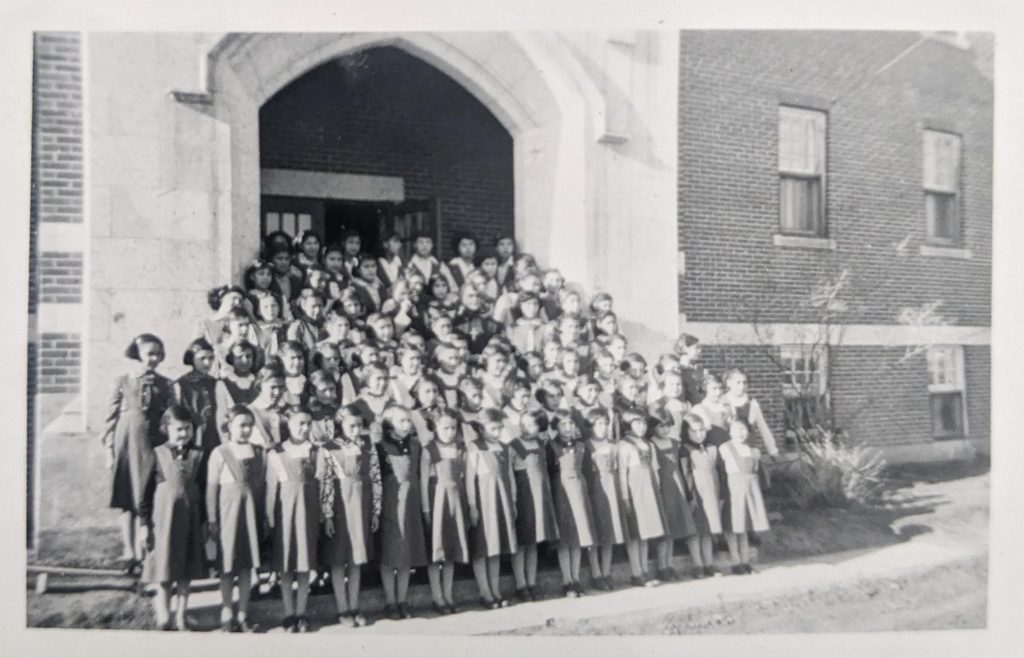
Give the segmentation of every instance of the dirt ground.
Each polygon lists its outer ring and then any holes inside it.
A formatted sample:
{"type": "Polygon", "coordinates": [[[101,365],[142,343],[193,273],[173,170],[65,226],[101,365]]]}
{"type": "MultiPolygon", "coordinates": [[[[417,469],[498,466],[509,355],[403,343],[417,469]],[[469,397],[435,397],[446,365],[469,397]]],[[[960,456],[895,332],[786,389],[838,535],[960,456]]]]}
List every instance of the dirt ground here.
{"type": "Polygon", "coordinates": [[[685,609],[666,614],[637,613],[633,615],[595,618],[571,622],[554,619],[544,626],[528,627],[501,634],[516,635],[645,635],[878,631],[985,628],[987,603],[987,559],[976,559],[897,579],[865,580],[853,584],[816,588],[796,594],[724,603],[717,606],[685,609]]]}
{"type": "MultiPolygon", "coordinates": [[[[639,606],[623,614],[602,613],[604,595],[587,596],[592,617],[565,619],[539,617],[499,631],[520,634],[686,634],[880,630],[940,628],[977,628],[985,626],[987,585],[988,477],[961,466],[926,477],[912,472],[903,476],[881,505],[846,510],[786,511],[760,540],[758,566],[765,571],[776,565],[794,566],[849,553],[870,554],[920,538],[932,545],[969,546],[976,556],[924,572],[909,569],[887,578],[849,579],[843,583],[765,594],[756,591],[738,600],[720,599],[714,607],[644,610],[639,606]]],[[[149,599],[135,593],[125,579],[72,580],[52,577],[53,592],[40,595],[31,590],[34,580],[29,578],[27,596],[28,626],[95,628],[153,628],[149,599]]],[[[112,566],[119,550],[116,531],[74,530],[41,534],[38,550],[29,554],[29,564],[57,564],[81,566],[112,566]]],[[[541,564],[540,590],[550,597],[558,597],[559,582],[552,550],[541,564]]],[[[311,599],[312,627],[332,623],[333,605],[328,595],[311,599]]],[[[278,600],[257,603],[251,614],[264,627],[274,626],[280,614],[278,600]]],[[[372,614],[383,602],[375,574],[364,580],[363,609],[372,614]]],[[[467,570],[456,584],[456,598],[471,604],[476,598],[475,585],[467,570]]],[[[198,607],[192,617],[202,627],[216,628],[216,605],[198,607]]],[[[427,589],[417,574],[410,593],[413,606],[430,607],[427,589]]],[[[627,586],[624,555],[615,559],[619,588],[627,586]]],[[[496,632],[482,627],[475,631],[472,615],[457,632],[496,632]]],[[[686,569],[688,563],[679,559],[677,566],[686,569]]],[[[215,598],[212,585],[205,598],[215,598]]]]}

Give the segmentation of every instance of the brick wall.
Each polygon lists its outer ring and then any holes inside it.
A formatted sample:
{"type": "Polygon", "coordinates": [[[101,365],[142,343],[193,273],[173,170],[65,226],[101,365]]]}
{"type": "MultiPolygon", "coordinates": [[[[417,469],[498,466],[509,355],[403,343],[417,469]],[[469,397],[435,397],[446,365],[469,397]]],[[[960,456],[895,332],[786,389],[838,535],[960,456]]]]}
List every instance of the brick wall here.
{"type": "Polygon", "coordinates": [[[851,274],[849,322],[894,323],[899,309],[942,299],[941,313],[963,325],[990,325],[992,85],[976,68],[970,52],[928,40],[907,51],[919,38],[916,33],[826,32],[706,32],[682,32],[679,107],[679,245],[686,252],[687,272],[680,282],[680,309],[692,321],[812,321],[815,315],[802,304],[813,284],[848,267],[851,274]],[[817,251],[773,246],[779,223],[777,156],[778,106],[782,103],[804,105],[822,103],[828,109],[826,194],[828,233],[837,243],[836,251],[817,251]],[[960,132],[963,140],[962,192],[965,246],[974,253],[971,260],[927,257],[917,253],[926,236],[922,179],[922,128],[936,122],[960,132]],[[908,256],[897,257],[894,245],[909,235],[908,256]]]}
{"type": "MultiPolygon", "coordinates": [[[[905,347],[859,346],[839,346],[830,348],[827,371],[836,423],[855,441],[872,445],[897,445],[933,442],[929,400],[927,363],[923,353],[913,353],[908,357],[905,347]]],[[[782,378],[771,346],[745,345],[707,345],[702,349],[701,366],[723,376],[732,367],[740,367],[747,373],[750,394],[757,398],[778,442],[782,445],[784,433],[782,378]]],[[[965,378],[967,415],[969,438],[984,449],[988,445],[990,436],[990,349],[986,346],[966,346],[965,351],[965,378]]]]}
{"type": "Polygon", "coordinates": [[[512,138],[490,112],[459,84],[422,61],[393,48],[376,48],[346,60],[353,64],[344,68],[335,61],[320,67],[289,85],[264,105],[260,113],[261,167],[373,175],[404,177],[406,198],[439,197],[442,210],[442,255],[451,255],[450,239],[457,231],[470,230],[488,244],[497,231],[512,231],[514,210],[512,138]]]}
{"type": "MultiPolygon", "coordinates": [[[[77,33],[37,33],[34,38],[32,173],[32,243],[30,247],[30,313],[36,312],[38,304],[78,304],[82,302],[83,252],[47,252],[45,243],[39,246],[39,236],[47,224],[81,223],[83,198],[82,109],[82,93],[80,39],[77,33]]],[[[74,393],[80,390],[80,334],[47,333],[47,327],[43,326],[37,340],[38,368],[29,371],[38,377],[38,393],[74,393]]]]}

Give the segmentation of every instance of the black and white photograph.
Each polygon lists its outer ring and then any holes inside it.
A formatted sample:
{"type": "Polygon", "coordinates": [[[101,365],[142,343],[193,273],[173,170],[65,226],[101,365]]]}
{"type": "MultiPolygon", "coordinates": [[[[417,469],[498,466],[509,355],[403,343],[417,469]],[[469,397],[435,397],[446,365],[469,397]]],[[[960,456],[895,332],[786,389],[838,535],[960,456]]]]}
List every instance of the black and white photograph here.
{"type": "Polygon", "coordinates": [[[28,325],[25,365],[27,432],[8,437],[23,453],[25,511],[4,528],[24,560],[23,584],[5,594],[24,602],[23,630],[144,631],[142,647],[176,636],[313,634],[353,643],[377,636],[717,636],[989,629],[993,433],[993,236],[996,63],[1003,41],[990,29],[708,28],[676,24],[616,28],[348,30],[331,23],[319,30],[32,28],[24,152],[27,218],[27,318],[16,303],[9,323],[28,325]]]}

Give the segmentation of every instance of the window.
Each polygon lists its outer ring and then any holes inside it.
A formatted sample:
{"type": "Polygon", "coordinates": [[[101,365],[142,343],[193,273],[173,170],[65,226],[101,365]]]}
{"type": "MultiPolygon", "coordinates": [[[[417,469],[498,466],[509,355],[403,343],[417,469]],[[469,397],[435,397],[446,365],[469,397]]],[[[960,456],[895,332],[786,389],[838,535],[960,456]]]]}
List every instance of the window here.
{"type": "Polygon", "coordinates": [[[787,438],[793,439],[799,430],[807,430],[824,421],[828,409],[827,390],[827,353],[824,346],[798,345],[785,345],[780,347],[781,380],[784,396],[784,416],[787,438]]]}
{"type": "Polygon", "coordinates": [[[779,112],[780,227],[783,233],[825,237],[824,197],[825,181],[825,140],[826,116],[824,112],[781,106],[779,112]]]}
{"type": "Polygon", "coordinates": [[[929,130],[924,130],[923,177],[928,242],[944,245],[958,245],[961,239],[960,200],[960,171],[961,141],[959,136],[951,133],[929,130]]]}
{"type": "Polygon", "coordinates": [[[960,438],[966,436],[963,366],[963,351],[961,346],[932,346],[927,352],[930,404],[933,436],[937,439],[960,438]]]}

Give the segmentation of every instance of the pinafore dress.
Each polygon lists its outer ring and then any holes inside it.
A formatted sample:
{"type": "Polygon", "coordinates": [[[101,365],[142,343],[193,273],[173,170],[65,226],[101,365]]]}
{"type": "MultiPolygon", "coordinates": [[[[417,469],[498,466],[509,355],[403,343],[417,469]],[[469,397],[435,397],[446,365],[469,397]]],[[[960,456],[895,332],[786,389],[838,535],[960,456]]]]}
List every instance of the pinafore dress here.
{"type": "Polygon", "coordinates": [[[382,500],[380,526],[381,547],[380,562],[382,566],[404,569],[426,565],[428,561],[422,514],[419,468],[422,448],[416,439],[407,438],[400,441],[385,439],[377,444],[382,480],[382,500]]]}
{"type": "Polygon", "coordinates": [[[693,507],[694,517],[700,535],[718,534],[722,532],[718,462],[718,450],[703,443],[701,447],[689,447],[688,454],[693,482],[694,503],[693,507]]]}
{"type": "Polygon", "coordinates": [[[373,557],[371,524],[373,513],[373,491],[370,473],[372,446],[367,438],[356,441],[333,441],[321,447],[323,475],[321,482],[321,500],[325,501],[324,515],[333,519],[334,536],[322,542],[321,563],[336,567],[365,564],[373,557]]]}
{"type": "Polygon", "coordinates": [[[467,459],[475,460],[474,479],[466,484],[475,488],[475,496],[479,520],[473,531],[473,558],[495,557],[514,553],[518,547],[514,523],[514,512],[509,473],[509,449],[502,444],[500,450],[491,450],[482,438],[469,443],[467,459]]]}
{"type": "Polygon", "coordinates": [[[620,477],[623,484],[623,498],[627,521],[627,535],[630,539],[645,540],[660,538],[665,535],[665,524],[661,507],[660,491],[655,472],[655,457],[653,448],[647,442],[630,437],[625,437],[620,444],[620,459],[619,463],[620,477]]]}
{"type": "Polygon", "coordinates": [[[428,477],[428,506],[430,510],[431,526],[428,530],[429,554],[432,562],[450,562],[467,563],[470,559],[467,530],[468,526],[466,500],[465,453],[460,446],[455,457],[450,458],[442,455],[439,441],[432,441],[425,447],[429,469],[420,477],[428,477]]]}
{"type": "Polygon", "coordinates": [[[672,439],[669,446],[665,447],[652,442],[657,458],[658,478],[665,522],[666,536],[670,538],[687,538],[697,534],[697,527],[690,504],[686,497],[686,490],[680,464],[681,443],[672,439]]]}
{"type": "Polygon", "coordinates": [[[587,442],[588,466],[586,473],[593,514],[596,544],[603,546],[622,544],[628,539],[627,531],[628,526],[622,499],[622,492],[619,479],[619,462],[617,445],[607,440],[596,441],[592,439],[587,442]]]}
{"type": "Polygon", "coordinates": [[[522,440],[516,439],[509,445],[514,454],[513,471],[517,493],[516,506],[517,510],[516,527],[518,541],[522,544],[534,544],[547,541],[557,541],[559,537],[555,510],[546,459],[546,449],[538,439],[536,447],[527,447],[522,440]],[[521,462],[524,468],[516,469],[515,461],[521,462]]]}
{"type": "Polygon", "coordinates": [[[725,530],[737,533],[750,532],[766,532],[769,528],[769,522],[758,478],[758,466],[760,451],[753,447],[750,455],[741,455],[731,440],[719,449],[727,452],[729,459],[726,463],[726,470],[729,486],[728,513],[725,518],[725,530]]]}
{"type": "Polygon", "coordinates": [[[110,507],[127,511],[139,512],[146,482],[154,466],[153,448],[166,440],[159,428],[162,415],[174,400],[173,386],[170,380],[156,373],[147,373],[140,376],[129,374],[122,375],[116,380],[107,419],[107,435],[112,435],[114,459],[111,481],[110,507]]]}
{"type": "Polygon", "coordinates": [[[217,523],[219,531],[217,542],[221,574],[234,574],[245,569],[257,568],[261,566],[259,541],[260,529],[265,522],[264,492],[265,480],[265,455],[258,446],[252,446],[253,456],[240,459],[235,456],[228,445],[221,445],[213,452],[221,454],[222,466],[217,473],[208,472],[207,493],[207,510],[213,522],[217,523]]]}
{"type": "Polygon", "coordinates": [[[180,454],[166,444],[154,449],[155,467],[145,494],[143,517],[151,518],[154,546],[145,559],[142,578],[145,582],[166,582],[198,579],[205,576],[205,555],[203,547],[203,522],[201,517],[202,499],[199,477],[202,461],[202,452],[195,448],[187,448],[180,454]]]}
{"type": "Polygon", "coordinates": [[[583,465],[586,457],[586,449],[580,441],[567,444],[556,438],[548,443],[550,466],[554,472],[552,477],[556,516],[560,540],[565,546],[585,548],[595,545],[595,537],[593,517],[583,465]]]}
{"type": "Polygon", "coordinates": [[[321,514],[319,482],[317,478],[318,448],[311,446],[306,454],[290,454],[283,444],[267,452],[267,501],[268,515],[273,524],[272,561],[273,569],[279,573],[306,572],[317,569],[317,540],[319,535],[321,514]]]}

